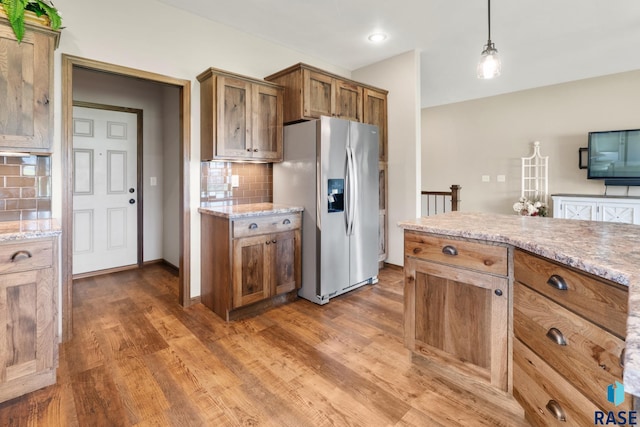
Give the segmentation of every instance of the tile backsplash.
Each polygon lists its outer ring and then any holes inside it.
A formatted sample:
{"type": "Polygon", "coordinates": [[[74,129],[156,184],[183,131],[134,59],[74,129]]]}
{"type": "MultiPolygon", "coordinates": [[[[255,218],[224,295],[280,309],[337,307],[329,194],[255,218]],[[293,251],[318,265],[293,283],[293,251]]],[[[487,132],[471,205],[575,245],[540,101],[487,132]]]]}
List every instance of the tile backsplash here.
{"type": "Polygon", "coordinates": [[[211,205],[225,205],[269,202],[273,201],[273,165],[269,163],[243,163],[216,161],[201,162],[201,203],[207,203],[211,205]],[[232,188],[232,175],[239,175],[239,187],[232,188]]]}
{"type": "Polygon", "coordinates": [[[33,156],[24,157],[10,157],[0,156],[0,221],[43,219],[51,218],[51,160],[49,156],[33,156]]]}

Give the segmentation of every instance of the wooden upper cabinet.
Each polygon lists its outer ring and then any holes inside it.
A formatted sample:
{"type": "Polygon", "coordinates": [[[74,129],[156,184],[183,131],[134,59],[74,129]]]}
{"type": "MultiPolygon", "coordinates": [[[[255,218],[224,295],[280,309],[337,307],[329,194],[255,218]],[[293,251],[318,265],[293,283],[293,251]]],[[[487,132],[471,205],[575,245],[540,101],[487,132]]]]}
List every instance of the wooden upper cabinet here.
{"type": "MultiPolygon", "coordinates": [[[[331,76],[306,69],[302,71],[303,80],[302,84],[303,88],[303,116],[309,118],[318,118],[321,116],[330,116],[334,115],[335,107],[335,99],[334,80],[331,76]]],[[[290,101],[287,98],[287,103],[290,101]]]]}
{"type": "Polygon", "coordinates": [[[253,112],[253,123],[252,136],[254,155],[257,153],[262,158],[275,161],[282,160],[283,154],[283,102],[282,89],[261,85],[255,85],[253,92],[252,108],[253,112]]]}
{"type": "Polygon", "coordinates": [[[362,87],[348,81],[336,80],[335,82],[336,100],[335,115],[340,118],[359,122],[363,122],[363,89],[362,87]]]}
{"type": "Polygon", "coordinates": [[[200,82],[201,96],[201,160],[234,160],[283,161],[283,88],[275,84],[211,68],[206,70],[197,77],[200,82]]]}
{"type": "Polygon", "coordinates": [[[217,80],[217,103],[218,125],[216,131],[217,137],[216,156],[248,158],[252,157],[251,130],[251,104],[252,98],[251,93],[252,87],[251,83],[243,80],[219,76],[217,80]]]}
{"type": "Polygon", "coordinates": [[[344,78],[305,64],[300,63],[265,78],[265,80],[279,84],[285,88],[285,99],[284,122],[291,123],[303,120],[316,119],[322,116],[331,116],[359,122],[365,122],[364,117],[364,94],[367,89],[385,96],[384,114],[386,118],[386,97],[387,91],[373,87],[344,78]]]}
{"type": "Polygon", "coordinates": [[[363,122],[366,123],[378,126],[379,130],[379,157],[381,161],[387,161],[387,92],[366,88],[365,87],[363,95],[364,100],[363,117],[363,122]]]}
{"type": "Polygon", "coordinates": [[[24,37],[21,43],[17,42],[13,31],[6,20],[0,18],[0,101],[0,151],[49,152],[52,143],[53,127],[53,54],[59,39],[59,32],[27,24],[24,37]]]}

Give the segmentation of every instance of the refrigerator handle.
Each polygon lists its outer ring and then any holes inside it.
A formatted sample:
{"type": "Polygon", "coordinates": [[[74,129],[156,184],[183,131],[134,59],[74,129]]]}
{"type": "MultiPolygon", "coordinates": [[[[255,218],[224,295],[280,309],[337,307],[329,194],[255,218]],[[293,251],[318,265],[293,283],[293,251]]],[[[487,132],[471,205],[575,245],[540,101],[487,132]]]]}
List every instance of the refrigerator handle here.
{"type": "Polygon", "coordinates": [[[356,197],[356,178],[354,164],[353,152],[351,148],[347,146],[346,150],[347,156],[347,164],[346,185],[347,199],[345,204],[346,208],[345,212],[347,217],[347,235],[353,235],[353,221],[354,223],[356,204],[355,205],[356,197]]]}

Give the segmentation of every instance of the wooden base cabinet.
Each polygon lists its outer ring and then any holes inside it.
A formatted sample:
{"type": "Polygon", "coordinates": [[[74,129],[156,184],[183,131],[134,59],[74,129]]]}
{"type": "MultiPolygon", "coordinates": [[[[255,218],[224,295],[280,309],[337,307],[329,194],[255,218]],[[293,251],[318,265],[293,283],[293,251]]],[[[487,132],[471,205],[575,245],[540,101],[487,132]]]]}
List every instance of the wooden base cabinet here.
{"type": "Polygon", "coordinates": [[[227,321],[259,312],[266,307],[282,303],[297,297],[297,290],[301,285],[301,217],[299,213],[244,218],[235,220],[209,215],[201,215],[202,233],[202,283],[201,302],[227,321]]]}
{"type": "Polygon", "coordinates": [[[515,341],[514,350],[515,365],[514,378],[514,395],[524,408],[527,418],[535,425],[592,425],[595,411],[628,411],[632,409],[632,396],[626,395],[625,401],[616,406],[608,401],[607,388],[617,381],[622,383],[627,313],[627,289],[620,285],[592,276],[517,249],[514,254],[514,286],[513,317],[515,341]]]}
{"type": "Polygon", "coordinates": [[[0,244],[0,403],[55,383],[58,357],[57,291],[58,293],[56,266],[54,262],[57,256],[57,238],[33,240],[0,244]]]}
{"type": "Polygon", "coordinates": [[[509,335],[509,284],[506,259],[508,255],[508,248],[463,240],[455,240],[422,233],[405,231],[405,345],[415,353],[439,363],[446,364],[462,373],[505,391],[509,391],[509,335]]]}

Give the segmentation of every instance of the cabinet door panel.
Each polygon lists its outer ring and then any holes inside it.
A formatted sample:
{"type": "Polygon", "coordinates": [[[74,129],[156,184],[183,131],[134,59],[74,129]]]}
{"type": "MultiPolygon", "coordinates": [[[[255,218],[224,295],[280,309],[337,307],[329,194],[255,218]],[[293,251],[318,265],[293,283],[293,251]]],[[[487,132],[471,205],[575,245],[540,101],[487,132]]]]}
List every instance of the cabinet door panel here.
{"type": "Polygon", "coordinates": [[[253,157],[260,157],[261,159],[278,160],[282,160],[283,128],[282,130],[283,116],[283,102],[281,93],[278,89],[258,85],[254,85],[253,96],[253,117],[254,121],[253,126],[252,146],[253,150],[253,157]]]}
{"type": "Polygon", "coordinates": [[[52,69],[50,65],[53,49],[53,40],[47,35],[27,30],[21,43],[17,43],[14,35],[10,27],[0,23],[0,54],[2,64],[0,68],[0,98],[4,106],[0,110],[0,147],[30,149],[44,151],[50,148],[52,125],[51,79],[50,74],[52,69]]]}
{"type": "Polygon", "coordinates": [[[53,275],[51,268],[3,275],[0,281],[0,342],[4,343],[0,348],[0,402],[40,388],[55,382],[56,345],[57,347],[56,330],[57,325],[54,308],[53,275]]]}
{"type": "Polygon", "coordinates": [[[251,156],[249,140],[251,133],[251,123],[250,119],[251,103],[251,83],[237,79],[219,76],[217,80],[218,106],[218,118],[217,155],[220,156],[245,158],[251,156]]]}
{"type": "Polygon", "coordinates": [[[508,342],[508,279],[407,257],[405,261],[405,341],[410,349],[425,356],[448,364],[466,374],[491,384],[503,390],[507,390],[508,342]]]}
{"type": "Polygon", "coordinates": [[[379,156],[381,161],[386,161],[387,157],[387,115],[386,94],[365,88],[363,94],[363,123],[372,124],[378,126],[379,132],[379,156]]]}
{"type": "Polygon", "coordinates": [[[234,291],[233,302],[233,307],[235,308],[255,302],[269,297],[270,293],[268,286],[268,281],[264,279],[269,277],[269,263],[267,260],[267,248],[265,243],[269,238],[269,236],[255,236],[257,237],[243,238],[234,240],[233,272],[233,287],[234,291]]]}
{"type": "Polygon", "coordinates": [[[335,109],[335,97],[334,82],[332,77],[310,71],[311,70],[303,70],[304,102],[304,116],[310,118],[318,118],[323,115],[326,116],[333,116],[335,109]]]}
{"type": "Polygon", "coordinates": [[[335,115],[340,118],[353,121],[362,122],[362,89],[361,87],[351,83],[342,81],[336,81],[335,87],[336,93],[336,104],[335,115]]]}
{"type": "Polygon", "coordinates": [[[272,284],[272,290],[274,294],[279,294],[288,292],[300,287],[301,283],[300,259],[301,244],[300,239],[300,230],[275,234],[272,237],[272,242],[270,250],[272,251],[272,274],[271,278],[272,284]]]}

